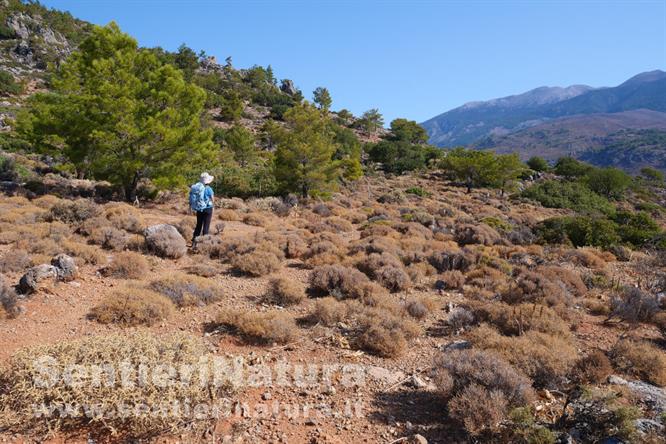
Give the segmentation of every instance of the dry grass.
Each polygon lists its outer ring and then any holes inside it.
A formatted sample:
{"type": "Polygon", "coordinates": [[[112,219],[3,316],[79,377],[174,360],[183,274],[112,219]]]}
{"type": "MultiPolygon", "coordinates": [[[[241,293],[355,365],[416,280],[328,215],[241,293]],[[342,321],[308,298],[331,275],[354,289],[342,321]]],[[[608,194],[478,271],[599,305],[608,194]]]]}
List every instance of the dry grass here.
{"type": "MultiPolygon", "coordinates": [[[[198,339],[178,333],[160,337],[141,331],[137,331],[130,335],[116,334],[89,337],[73,341],[60,341],[55,343],[21,350],[14,355],[0,376],[0,425],[6,430],[18,433],[41,434],[48,432],[84,430],[105,435],[115,434],[122,441],[141,437],[145,438],[159,434],[185,431],[208,424],[205,419],[192,421],[190,417],[180,417],[172,415],[114,415],[110,417],[86,417],[81,414],[77,415],[42,417],[34,415],[34,406],[49,405],[60,402],[75,405],[96,405],[112,408],[121,405],[133,406],[138,404],[155,407],[176,402],[188,402],[192,405],[214,401],[214,394],[208,387],[198,383],[200,377],[205,377],[199,365],[200,359],[208,356],[204,344],[198,339]],[[53,365],[47,364],[59,375],[63,375],[64,370],[73,365],[90,368],[111,364],[116,368],[113,374],[116,384],[93,384],[90,379],[84,379],[82,384],[67,384],[61,378],[45,387],[35,387],[34,381],[43,380],[42,369],[34,364],[36,359],[46,356],[54,358],[53,365]],[[151,384],[120,384],[121,362],[133,369],[138,368],[140,364],[167,365],[178,369],[189,365],[194,371],[188,384],[169,384],[164,388],[151,384]]],[[[232,387],[225,385],[220,388],[219,393],[230,393],[232,387]]],[[[207,366],[204,371],[211,371],[207,366]]]]}
{"type": "Polygon", "coordinates": [[[661,386],[666,386],[666,353],[659,348],[647,342],[624,339],[616,343],[610,353],[610,357],[613,364],[616,369],[625,373],[639,378],[645,381],[661,386]]]}
{"type": "Polygon", "coordinates": [[[217,323],[231,327],[240,335],[253,342],[270,343],[279,343],[283,344],[291,342],[297,338],[297,328],[293,318],[284,312],[275,310],[274,311],[260,312],[232,309],[227,309],[220,312],[216,319],[217,323]]]}
{"type": "Polygon", "coordinates": [[[150,326],[170,317],[174,310],[173,304],[167,297],[149,290],[133,287],[128,287],[123,289],[116,290],[105,298],[91,310],[89,317],[103,324],[118,324],[124,326],[136,326],[143,325],[150,326]]]}
{"type": "Polygon", "coordinates": [[[297,281],[292,279],[281,277],[270,279],[268,291],[265,296],[265,300],[275,304],[286,306],[298,304],[305,299],[305,291],[302,285],[297,281]]]}
{"type": "Polygon", "coordinates": [[[543,387],[553,387],[566,376],[577,359],[577,350],[570,341],[557,336],[553,336],[536,331],[528,331],[520,336],[503,336],[494,329],[487,326],[482,326],[470,332],[470,341],[475,345],[485,350],[490,350],[500,355],[510,363],[532,378],[536,386],[543,387]]]}
{"type": "Polygon", "coordinates": [[[0,259],[0,273],[18,272],[22,271],[29,267],[31,263],[30,255],[25,250],[17,249],[12,249],[12,250],[5,252],[0,259]]]}
{"type": "Polygon", "coordinates": [[[106,276],[123,279],[140,279],[146,276],[149,270],[149,266],[147,261],[143,255],[133,252],[125,252],[117,253],[110,264],[101,271],[106,276]]]}
{"type": "Polygon", "coordinates": [[[233,257],[231,264],[234,269],[239,272],[251,276],[264,276],[275,272],[280,269],[280,261],[275,253],[258,249],[251,252],[233,257]]]}
{"type": "Polygon", "coordinates": [[[211,280],[196,276],[179,273],[174,273],[168,276],[152,282],[150,286],[151,289],[167,297],[176,305],[180,307],[195,305],[204,305],[212,303],[221,299],[224,295],[220,286],[211,280]]]}

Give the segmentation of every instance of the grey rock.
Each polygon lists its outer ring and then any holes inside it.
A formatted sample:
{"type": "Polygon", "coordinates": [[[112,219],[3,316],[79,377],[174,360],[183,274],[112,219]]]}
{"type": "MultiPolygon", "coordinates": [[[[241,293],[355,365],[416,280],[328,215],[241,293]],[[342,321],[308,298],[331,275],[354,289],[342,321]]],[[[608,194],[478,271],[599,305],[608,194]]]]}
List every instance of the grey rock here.
{"type": "Polygon", "coordinates": [[[659,422],[649,419],[645,418],[641,418],[634,421],[635,426],[638,432],[643,434],[654,433],[661,434],[664,430],[664,425],[659,422]]]}
{"type": "Polygon", "coordinates": [[[146,228],[144,232],[146,245],[149,250],[161,257],[174,258],[179,258],[185,255],[187,251],[187,245],[185,240],[174,226],[167,224],[158,224],[146,228]]]}
{"type": "Polygon", "coordinates": [[[299,91],[298,90],[294,85],[293,81],[288,79],[283,79],[280,87],[281,91],[287,94],[292,96],[297,95],[299,91]]]}
{"type": "Polygon", "coordinates": [[[449,343],[442,347],[443,351],[462,350],[471,348],[471,344],[469,341],[463,340],[456,340],[456,341],[449,343]]]}
{"type": "Polygon", "coordinates": [[[48,279],[52,279],[55,281],[58,275],[56,267],[52,265],[44,264],[30,268],[21,278],[17,288],[20,293],[27,295],[35,292],[39,287],[40,283],[48,279]]]}
{"type": "Polygon", "coordinates": [[[51,264],[56,268],[57,278],[64,282],[68,282],[74,280],[78,275],[78,269],[73,258],[65,254],[60,254],[52,259],[51,264]]]}
{"type": "Polygon", "coordinates": [[[659,387],[640,381],[628,381],[616,375],[611,375],[608,380],[609,384],[621,385],[627,388],[642,402],[658,414],[666,413],[666,391],[659,387]]]}
{"type": "Polygon", "coordinates": [[[405,375],[403,372],[396,370],[391,370],[376,366],[368,366],[366,369],[367,375],[376,381],[384,384],[389,385],[396,384],[405,379],[405,375]]]}

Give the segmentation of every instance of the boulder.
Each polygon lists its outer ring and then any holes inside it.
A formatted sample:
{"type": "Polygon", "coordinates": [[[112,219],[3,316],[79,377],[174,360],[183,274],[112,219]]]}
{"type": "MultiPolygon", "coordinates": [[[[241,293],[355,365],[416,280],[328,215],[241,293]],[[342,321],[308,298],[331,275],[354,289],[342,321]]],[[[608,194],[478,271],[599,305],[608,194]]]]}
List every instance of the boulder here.
{"type": "Polygon", "coordinates": [[[288,79],[283,79],[280,87],[281,91],[287,94],[292,96],[297,95],[299,91],[298,90],[294,85],[293,81],[288,79]]]}
{"type": "Polygon", "coordinates": [[[73,258],[65,254],[59,254],[52,259],[51,263],[56,269],[57,275],[57,279],[61,281],[68,282],[74,280],[78,275],[78,269],[73,258]]]}
{"type": "Polygon", "coordinates": [[[187,251],[187,245],[185,240],[174,225],[164,224],[159,224],[148,227],[144,231],[146,246],[151,252],[161,257],[177,259],[185,255],[187,251]]]}
{"type": "Polygon", "coordinates": [[[48,279],[56,280],[58,275],[57,269],[54,265],[43,264],[30,268],[21,278],[17,288],[20,293],[26,295],[33,293],[38,289],[41,282],[48,279]]]}
{"type": "Polygon", "coordinates": [[[666,390],[642,381],[628,381],[616,375],[611,375],[607,381],[611,384],[625,386],[634,396],[658,414],[663,414],[666,410],[666,390]]]}

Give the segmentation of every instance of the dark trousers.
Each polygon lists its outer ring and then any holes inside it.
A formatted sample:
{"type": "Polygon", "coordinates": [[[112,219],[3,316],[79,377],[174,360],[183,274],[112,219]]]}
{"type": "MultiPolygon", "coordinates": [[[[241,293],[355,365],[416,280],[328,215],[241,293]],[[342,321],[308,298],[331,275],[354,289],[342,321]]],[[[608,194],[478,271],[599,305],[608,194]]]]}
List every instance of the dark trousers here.
{"type": "Polygon", "coordinates": [[[197,221],[195,230],[193,236],[193,240],[197,237],[201,235],[208,235],[213,212],[213,208],[208,208],[204,210],[196,212],[197,221]]]}

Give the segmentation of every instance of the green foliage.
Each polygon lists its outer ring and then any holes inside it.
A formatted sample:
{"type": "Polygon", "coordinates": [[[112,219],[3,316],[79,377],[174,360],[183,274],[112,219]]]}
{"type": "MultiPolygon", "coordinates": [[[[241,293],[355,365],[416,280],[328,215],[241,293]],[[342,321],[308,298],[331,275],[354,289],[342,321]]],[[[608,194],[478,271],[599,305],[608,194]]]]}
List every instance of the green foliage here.
{"type": "Polygon", "coordinates": [[[185,81],[181,72],[171,65],[161,63],[152,51],[139,49],[136,40],[121,32],[115,22],[103,27],[95,27],[91,34],[63,64],[53,78],[53,92],[37,94],[31,98],[28,111],[20,115],[18,127],[21,133],[43,151],[64,155],[76,167],[77,175],[106,180],[123,187],[127,199],[133,199],[140,179],[150,179],[160,188],[184,183],[186,173],[191,169],[208,169],[215,164],[214,145],[211,140],[211,131],[202,128],[200,123],[206,94],[202,89],[185,81]]]}
{"type": "Polygon", "coordinates": [[[425,144],[428,140],[428,136],[425,129],[414,121],[408,120],[403,118],[393,119],[390,125],[391,133],[392,133],[390,139],[394,140],[407,142],[413,144],[425,144]]]}
{"type": "Polygon", "coordinates": [[[335,135],[331,128],[330,122],[322,112],[309,104],[305,103],[294,107],[287,111],[284,116],[287,128],[275,127],[273,137],[278,146],[275,156],[275,173],[276,179],[282,191],[299,193],[303,196],[324,196],[336,189],[338,180],[341,176],[340,162],[334,159],[337,148],[335,141],[335,135]]]}
{"type": "Polygon", "coordinates": [[[595,192],[610,199],[610,198],[619,199],[630,185],[632,180],[630,176],[621,170],[616,168],[594,168],[588,172],[585,178],[590,189],[595,192]]]}
{"type": "Polygon", "coordinates": [[[323,87],[317,87],[313,92],[313,100],[316,105],[322,110],[327,111],[329,110],[332,104],[332,99],[330,94],[327,88],[323,87]]]}
{"type": "Polygon", "coordinates": [[[361,159],[362,146],[357,136],[352,130],[338,125],[331,122],[331,127],[334,133],[334,141],[337,147],[332,159],[339,161],[342,172],[342,177],[348,180],[355,180],[360,178],[363,174],[361,159]]]}
{"type": "Polygon", "coordinates": [[[21,84],[16,82],[12,74],[4,70],[0,70],[0,95],[13,95],[20,94],[23,88],[21,84]]]}
{"type": "Polygon", "coordinates": [[[239,94],[233,90],[228,92],[221,98],[219,117],[222,121],[229,122],[236,122],[240,120],[245,106],[243,101],[239,94]]]}
{"type": "Polygon", "coordinates": [[[416,195],[420,197],[429,197],[433,194],[428,191],[420,187],[412,187],[405,190],[405,193],[410,194],[416,195]]]}
{"type": "Polygon", "coordinates": [[[374,134],[377,130],[383,126],[384,120],[382,115],[378,109],[374,108],[367,111],[362,114],[361,118],[357,121],[357,125],[364,131],[370,134],[374,134]]]}
{"type": "Polygon", "coordinates": [[[16,169],[16,165],[14,159],[8,156],[0,155],[0,181],[14,181],[18,176],[16,169]]]}
{"type": "Polygon", "coordinates": [[[523,172],[525,168],[516,154],[498,155],[489,151],[467,150],[463,148],[457,148],[449,152],[442,162],[441,166],[452,178],[465,184],[469,193],[473,187],[491,187],[500,188],[503,192],[513,184],[523,172]]]}
{"type": "Polygon", "coordinates": [[[621,240],[617,232],[617,225],[613,222],[604,218],[593,218],[586,216],[564,217],[557,217],[544,220],[536,228],[536,234],[546,243],[565,244],[570,243],[576,247],[589,245],[601,247],[608,247],[616,244],[621,240]]]}
{"type": "Polygon", "coordinates": [[[640,170],[641,176],[647,180],[651,182],[658,183],[660,184],[664,182],[664,173],[654,168],[649,167],[645,167],[640,170]]]}
{"type": "Polygon", "coordinates": [[[540,172],[548,171],[550,169],[549,165],[547,161],[541,157],[537,156],[534,156],[528,159],[526,163],[529,168],[535,171],[540,172]]]}
{"type": "Polygon", "coordinates": [[[563,157],[558,159],[554,167],[554,172],[559,175],[569,178],[581,177],[585,175],[590,172],[593,168],[592,166],[586,163],[577,160],[571,157],[563,157]]]}
{"type": "Polygon", "coordinates": [[[199,66],[199,58],[195,52],[184,44],[182,43],[174,57],[174,64],[182,71],[184,76],[187,81],[191,80],[195,72],[199,66]]]}
{"type": "Polygon", "coordinates": [[[642,211],[638,212],[619,211],[613,219],[619,225],[618,232],[623,241],[631,244],[636,247],[640,247],[658,236],[662,232],[656,221],[647,213],[642,211]]]}
{"type": "Polygon", "coordinates": [[[352,120],[354,116],[353,115],[349,110],[345,109],[342,109],[336,113],[340,124],[346,125],[352,120]]]}
{"type": "Polygon", "coordinates": [[[614,206],[606,199],[590,190],[584,183],[553,180],[549,180],[535,184],[523,191],[522,196],[539,202],[544,206],[550,208],[568,208],[584,214],[613,214],[615,210],[614,206]]]}
{"type": "Polygon", "coordinates": [[[432,146],[414,144],[404,141],[383,140],[377,143],[368,145],[366,148],[370,161],[381,163],[384,171],[388,173],[401,174],[408,171],[412,171],[426,168],[431,164],[433,160],[441,158],[442,154],[441,150],[432,146]]]}

